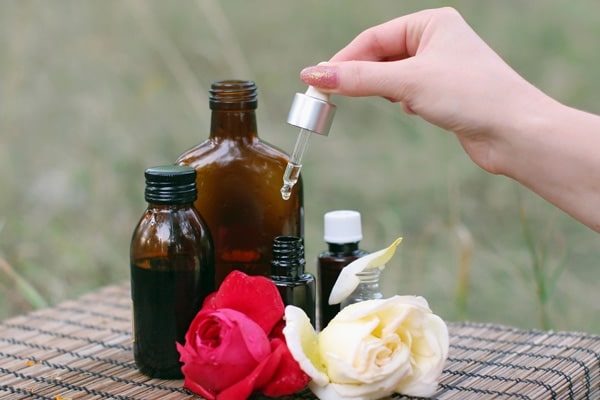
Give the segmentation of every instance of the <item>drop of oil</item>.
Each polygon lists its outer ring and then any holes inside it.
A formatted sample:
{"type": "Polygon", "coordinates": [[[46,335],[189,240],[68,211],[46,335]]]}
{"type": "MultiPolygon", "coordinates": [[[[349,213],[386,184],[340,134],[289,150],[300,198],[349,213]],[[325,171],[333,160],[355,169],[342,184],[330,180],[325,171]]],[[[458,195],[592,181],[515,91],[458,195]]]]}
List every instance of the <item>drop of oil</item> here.
{"type": "Polygon", "coordinates": [[[286,169],[283,176],[283,185],[280,191],[283,199],[288,200],[291,196],[292,187],[295,185],[299,177],[302,164],[296,164],[292,162],[288,162],[286,169]]]}
{"type": "Polygon", "coordinates": [[[281,189],[280,191],[283,199],[288,201],[291,196],[291,186],[289,185],[284,185],[281,189]]]}

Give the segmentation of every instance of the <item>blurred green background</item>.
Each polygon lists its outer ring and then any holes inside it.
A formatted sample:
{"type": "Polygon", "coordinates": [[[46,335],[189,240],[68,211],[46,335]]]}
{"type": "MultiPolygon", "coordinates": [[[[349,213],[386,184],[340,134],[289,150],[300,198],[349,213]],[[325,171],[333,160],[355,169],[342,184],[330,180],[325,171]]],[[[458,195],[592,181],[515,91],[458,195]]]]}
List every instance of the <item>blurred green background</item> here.
{"type": "MultiPolygon", "coordinates": [[[[560,101],[600,114],[599,53],[598,49],[600,4],[597,0],[460,1],[392,0],[371,1],[345,0],[283,2],[272,0],[236,1],[66,1],[7,0],[0,2],[0,318],[73,297],[103,285],[129,279],[128,253],[131,232],[145,207],[143,170],[149,166],[173,162],[181,152],[207,138],[209,126],[207,91],[212,81],[229,78],[253,79],[259,87],[259,133],[262,138],[290,152],[298,131],[284,122],[294,93],[306,89],[297,76],[301,68],[327,59],[363,29],[418,9],[450,5],[456,7],[492,47],[526,78],[560,101]]],[[[600,333],[599,236],[507,178],[484,173],[469,160],[453,136],[379,98],[352,99],[334,96],[338,111],[329,138],[313,138],[304,161],[307,257],[312,273],[317,254],[326,248],[322,238],[322,214],[332,209],[356,209],[363,214],[364,250],[382,249],[399,236],[406,238],[384,273],[384,292],[425,295],[434,311],[448,320],[486,321],[528,328],[549,328],[600,333]]]]}

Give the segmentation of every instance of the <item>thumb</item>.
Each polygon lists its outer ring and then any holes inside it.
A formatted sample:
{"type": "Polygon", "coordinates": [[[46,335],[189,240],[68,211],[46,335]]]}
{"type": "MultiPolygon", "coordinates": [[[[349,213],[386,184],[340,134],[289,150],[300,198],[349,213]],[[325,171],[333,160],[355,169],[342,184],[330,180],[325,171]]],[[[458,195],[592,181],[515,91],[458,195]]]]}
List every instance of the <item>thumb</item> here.
{"type": "Polygon", "coordinates": [[[380,96],[394,102],[404,102],[412,91],[414,73],[413,60],[409,58],[404,60],[384,62],[376,61],[348,61],[323,63],[303,69],[300,74],[301,80],[307,84],[315,87],[324,92],[355,97],[380,96]]]}

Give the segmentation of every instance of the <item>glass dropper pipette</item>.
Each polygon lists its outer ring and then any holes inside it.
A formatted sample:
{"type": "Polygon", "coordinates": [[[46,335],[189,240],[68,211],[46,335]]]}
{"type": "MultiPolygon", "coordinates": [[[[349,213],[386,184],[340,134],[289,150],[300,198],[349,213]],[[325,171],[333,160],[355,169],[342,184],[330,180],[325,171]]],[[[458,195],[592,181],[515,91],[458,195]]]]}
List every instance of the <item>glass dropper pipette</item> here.
{"type": "Polygon", "coordinates": [[[329,132],[335,111],[335,105],[329,102],[329,95],[321,92],[310,85],[308,89],[304,94],[297,92],[289,112],[287,122],[292,125],[299,127],[300,131],[292,154],[291,155],[283,176],[283,185],[280,191],[283,199],[286,200],[290,199],[292,189],[299,177],[302,164],[302,159],[308,144],[311,133],[316,133],[322,135],[327,136],[329,132]]]}
{"type": "Polygon", "coordinates": [[[283,187],[280,189],[283,200],[288,200],[291,195],[292,188],[298,180],[302,164],[302,159],[310,138],[311,133],[309,130],[301,128],[292,154],[284,172],[283,179],[283,187]]]}

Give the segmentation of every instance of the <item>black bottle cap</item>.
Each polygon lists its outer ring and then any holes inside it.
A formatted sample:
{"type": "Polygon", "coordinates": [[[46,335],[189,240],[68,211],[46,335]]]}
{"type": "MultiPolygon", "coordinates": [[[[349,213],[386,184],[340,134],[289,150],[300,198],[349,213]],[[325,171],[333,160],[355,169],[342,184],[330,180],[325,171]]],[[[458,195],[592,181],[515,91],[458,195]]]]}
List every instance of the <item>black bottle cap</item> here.
{"type": "Polygon", "coordinates": [[[304,244],[302,238],[294,236],[278,236],[273,240],[272,255],[272,278],[275,280],[297,280],[304,272],[306,262],[304,256],[304,244]]]}
{"type": "Polygon", "coordinates": [[[145,198],[148,203],[167,205],[165,204],[182,204],[193,203],[197,197],[197,192],[195,179],[196,177],[196,172],[194,168],[187,166],[169,165],[152,167],[145,170],[145,175],[146,181],[145,198]]]}

